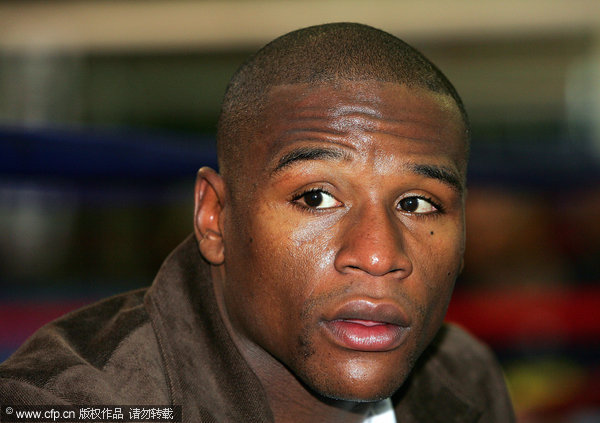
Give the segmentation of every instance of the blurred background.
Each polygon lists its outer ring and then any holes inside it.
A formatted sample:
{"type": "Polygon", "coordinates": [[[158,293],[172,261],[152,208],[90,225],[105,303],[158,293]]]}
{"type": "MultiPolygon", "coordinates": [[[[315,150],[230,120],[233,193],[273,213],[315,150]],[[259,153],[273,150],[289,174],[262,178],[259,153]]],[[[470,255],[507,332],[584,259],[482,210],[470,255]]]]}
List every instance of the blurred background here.
{"type": "Polygon", "coordinates": [[[220,102],[228,79],[245,58],[267,41],[298,27],[333,21],[357,21],[385,29],[417,47],[444,71],[462,96],[473,124],[472,159],[469,171],[468,234],[465,270],[459,281],[447,318],[468,328],[494,348],[503,365],[521,422],[600,422],[600,2],[595,0],[417,1],[270,1],[266,0],[210,1],[51,1],[5,1],[0,4],[0,361],[6,358],[39,326],[71,309],[115,293],[150,284],[163,259],[192,229],[192,192],[196,169],[203,165],[216,166],[214,136],[220,102]]]}

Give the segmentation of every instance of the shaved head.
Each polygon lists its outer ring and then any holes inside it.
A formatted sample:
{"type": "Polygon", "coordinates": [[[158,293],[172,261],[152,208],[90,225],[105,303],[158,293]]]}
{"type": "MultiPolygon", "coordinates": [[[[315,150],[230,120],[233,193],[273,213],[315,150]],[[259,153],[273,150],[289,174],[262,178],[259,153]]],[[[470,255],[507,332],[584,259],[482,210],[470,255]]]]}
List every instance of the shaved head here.
{"type": "Polygon", "coordinates": [[[465,156],[468,150],[469,136],[468,118],[462,102],[454,87],[436,66],[415,49],[393,35],[366,25],[351,23],[332,23],[304,28],[279,37],[262,48],[237,70],[226,89],[217,131],[217,144],[220,172],[226,179],[240,177],[236,171],[255,138],[262,121],[261,116],[273,87],[291,84],[318,84],[348,81],[375,81],[395,83],[409,87],[424,88],[433,92],[451,97],[458,107],[465,126],[465,156]]]}

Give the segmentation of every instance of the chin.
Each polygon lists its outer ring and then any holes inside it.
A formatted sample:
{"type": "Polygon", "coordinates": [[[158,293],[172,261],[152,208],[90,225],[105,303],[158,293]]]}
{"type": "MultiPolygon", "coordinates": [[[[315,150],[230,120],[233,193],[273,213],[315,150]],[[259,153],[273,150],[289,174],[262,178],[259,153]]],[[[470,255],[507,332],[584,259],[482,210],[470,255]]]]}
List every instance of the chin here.
{"type": "Polygon", "coordinates": [[[348,389],[337,389],[333,390],[329,389],[316,391],[319,396],[329,400],[362,403],[375,402],[383,400],[392,396],[399,388],[399,386],[395,386],[391,389],[379,386],[378,385],[374,391],[373,385],[364,387],[366,389],[356,389],[360,387],[355,386],[348,389]]]}
{"type": "Polygon", "coordinates": [[[321,345],[314,343],[303,343],[311,346],[308,354],[295,354],[290,357],[288,369],[311,393],[325,400],[349,401],[358,403],[379,401],[390,397],[402,387],[410,374],[414,364],[415,350],[407,345],[389,352],[360,352],[331,347],[327,344],[321,345]]]}
{"type": "Polygon", "coordinates": [[[398,372],[394,375],[389,369],[385,373],[372,374],[360,368],[354,368],[352,372],[346,372],[340,371],[335,373],[335,377],[321,373],[319,377],[308,381],[305,385],[312,391],[321,397],[332,400],[356,402],[360,403],[365,402],[376,402],[391,397],[404,383],[409,372],[407,371],[398,372]],[[341,374],[346,376],[340,378],[341,374]]]}

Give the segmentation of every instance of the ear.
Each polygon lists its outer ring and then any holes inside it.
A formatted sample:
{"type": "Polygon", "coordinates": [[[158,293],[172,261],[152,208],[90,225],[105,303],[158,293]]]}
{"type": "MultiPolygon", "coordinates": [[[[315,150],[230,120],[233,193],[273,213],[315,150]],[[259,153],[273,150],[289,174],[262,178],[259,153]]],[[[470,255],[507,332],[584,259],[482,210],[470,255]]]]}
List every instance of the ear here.
{"type": "Polygon", "coordinates": [[[224,247],[221,218],[225,203],[225,184],[221,176],[212,169],[208,167],[203,167],[198,172],[195,187],[194,229],[199,248],[201,253],[208,262],[215,266],[223,265],[224,259],[224,247]]]}

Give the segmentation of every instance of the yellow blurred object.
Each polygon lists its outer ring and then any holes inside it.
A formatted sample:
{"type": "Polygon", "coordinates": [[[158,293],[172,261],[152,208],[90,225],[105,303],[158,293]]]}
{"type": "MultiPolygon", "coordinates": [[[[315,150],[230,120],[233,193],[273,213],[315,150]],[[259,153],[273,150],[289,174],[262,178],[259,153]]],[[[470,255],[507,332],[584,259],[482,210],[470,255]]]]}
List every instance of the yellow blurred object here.
{"type": "Polygon", "coordinates": [[[575,397],[583,388],[586,380],[585,369],[575,363],[565,360],[551,358],[524,362],[515,362],[506,366],[506,375],[517,414],[521,415],[546,409],[564,404],[575,397]]]}

